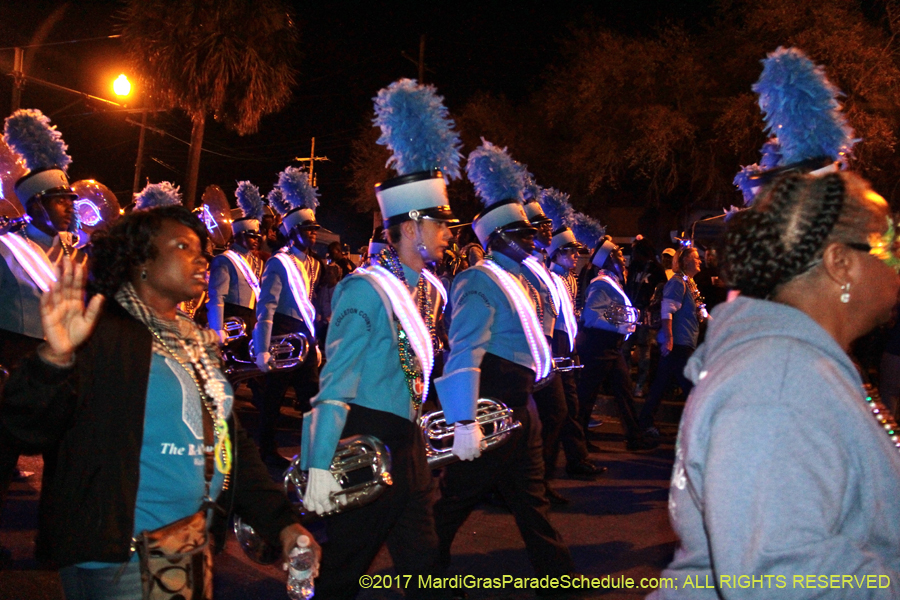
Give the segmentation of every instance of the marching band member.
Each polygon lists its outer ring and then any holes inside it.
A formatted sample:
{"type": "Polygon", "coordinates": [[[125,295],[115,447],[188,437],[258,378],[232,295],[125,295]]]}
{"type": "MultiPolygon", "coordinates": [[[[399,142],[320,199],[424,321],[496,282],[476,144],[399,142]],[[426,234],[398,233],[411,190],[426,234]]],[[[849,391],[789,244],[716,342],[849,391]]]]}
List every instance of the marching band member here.
{"type": "Polygon", "coordinates": [[[631,450],[652,449],[658,445],[657,440],[645,439],[637,423],[629,371],[619,347],[625,338],[635,331],[635,311],[623,288],[625,268],[621,250],[605,236],[597,240],[591,263],[599,269],[599,273],[589,284],[582,316],[583,325],[578,336],[577,349],[584,366],[578,385],[578,393],[580,408],[579,420],[586,432],[598,389],[606,381],[610,382],[612,394],[618,406],[626,436],[626,449],[631,450]]]}
{"type": "MultiPolygon", "coordinates": [[[[556,320],[552,341],[553,356],[572,360],[576,359],[575,344],[578,328],[578,315],[575,310],[578,283],[574,271],[580,246],[569,225],[574,212],[569,203],[568,195],[552,188],[542,190],[541,205],[552,222],[552,236],[547,251],[550,262],[550,271],[558,288],[561,302],[560,317],[556,320]]],[[[598,467],[589,462],[585,433],[578,419],[579,409],[575,370],[559,372],[565,395],[566,413],[556,446],[545,450],[545,455],[552,457],[549,464],[555,464],[560,444],[563,449],[566,459],[566,470],[570,474],[588,466],[599,474],[607,471],[606,467],[598,467]]]]}
{"type": "MultiPolygon", "coordinates": [[[[55,272],[63,257],[69,257],[73,263],[84,265],[87,258],[86,252],[75,248],[76,237],[69,232],[75,217],[74,202],[77,197],[69,184],[66,172],[71,160],[61,135],[50,123],[49,119],[36,109],[20,109],[5,120],[4,140],[22,159],[29,171],[15,183],[16,194],[24,206],[29,223],[16,231],[0,233],[0,355],[0,365],[10,370],[39,346],[44,337],[39,311],[41,298],[56,280],[55,272]]],[[[0,446],[0,510],[4,502],[7,489],[15,474],[19,455],[25,448],[12,446],[8,436],[4,436],[0,446]]]]}
{"type": "MultiPolygon", "coordinates": [[[[531,257],[523,261],[523,273],[540,297],[543,332],[552,348],[556,324],[565,318],[561,313],[563,301],[558,285],[546,267],[546,253],[552,241],[553,230],[551,219],[546,216],[539,202],[543,190],[529,176],[526,181],[524,209],[529,221],[535,228],[535,248],[531,257]]],[[[553,476],[560,432],[567,416],[565,392],[560,373],[552,372],[548,382],[533,394],[541,422],[545,478],[548,482],[553,476]]],[[[566,471],[570,476],[591,478],[603,472],[588,461],[583,461],[567,465],[566,471]]],[[[566,504],[569,500],[546,483],[546,496],[552,503],[566,504]]]]}
{"type": "Polygon", "coordinates": [[[264,214],[264,205],[258,189],[248,181],[240,181],[234,194],[243,216],[232,223],[234,236],[230,247],[226,252],[213,258],[209,270],[209,299],[207,305],[209,327],[218,333],[221,339],[225,340],[224,321],[230,317],[240,317],[251,330],[256,321],[255,309],[260,292],[260,278],[262,274],[263,263],[257,254],[260,243],[260,224],[264,214]]]}
{"type": "Polygon", "coordinates": [[[573,564],[569,551],[548,518],[549,505],[545,493],[540,424],[532,393],[536,381],[548,377],[553,359],[537,312],[541,299],[524,274],[522,263],[533,253],[535,229],[529,222],[522,205],[523,169],[501,149],[486,141],[468,157],[467,174],[486,207],[473,222],[473,229],[489,254],[479,263],[456,276],[451,291],[450,353],[443,377],[436,380],[447,422],[456,424],[452,452],[463,461],[447,466],[442,484],[442,496],[434,508],[443,567],[449,565],[451,544],[456,534],[485,492],[496,486],[515,517],[533,567],[539,575],[559,576],[572,572],[573,564]],[[494,398],[506,404],[523,427],[511,431],[508,442],[481,457],[483,432],[475,420],[478,397],[494,398]]]}
{"type": "Polygon", "coordinates": [[[260,451],[265,461],[279,467],[287,467],[288,461],[278,453],[275,437],[276,424],[287,387],[292,386],[296,395],[296,404],[303,413],[309,410],[309,402],[318,390],[318,377],[319,351],[316,340],[316,314],[313,297],[322,269],[322,262],[311,254],[317,239],[318,224],[315,215],[318,194],[307,173],[299,168],[289,167],[279,175],[278,187],[283,195],[283,203],[275,203],[275,208],[283,213],[282,231],[290,241],[287,249],[272,255],[265,265],[260,286],[260,295],[256,310],[257,321],[253,333],[253,343],[257,352],[256,365],[264,372],[271,370],[269,350],[272,336],[293,333],[303,333],[309,342],[309,351],[303,365],[287,373],[268,373],[264,387],[259,432],[260,451]]]}
{"type": "Polygon", "coordinates": [[[325,518],[327,537],[316,592],[328,599],[354,598],[360,588],[359,580],[386,541],[398,574],[412,575],[405,593],[409,599],[443,594],[441,590],[418,589],[418,575],[434,572],[437,564],[437,541],[432,510],[434,486],[426,458],[423,434],[417,422],[428,393],[428,383],[434,356],[433,328],[423,318],[414,296],[422,297],[426,263],[440,261],[452,235],[447,225],[455,220],[447,201],[445,177],[459,177],[459,140],[434,88],[403,79],[380,91],[376,99],[376,122],[384,133],[378,141],[393,150],[391,162],[399,176],[375,186],[389,245],[375,256],[372,266],[360,268],[338,284],[333,297],[334,316],[329,329],[320,392],[313,402],[312,415],[304,420],[302,461],[309,470],[309,483],[305,499],[306,508],[325,515],[342,503],[334,494],[342,489],[329,471],[340,438],[363,433],[377,437],[390,448],[392,484],[373,503],[325,518]],[[418,131],[417,137],[406,136],[408,130],[418,131]]]}

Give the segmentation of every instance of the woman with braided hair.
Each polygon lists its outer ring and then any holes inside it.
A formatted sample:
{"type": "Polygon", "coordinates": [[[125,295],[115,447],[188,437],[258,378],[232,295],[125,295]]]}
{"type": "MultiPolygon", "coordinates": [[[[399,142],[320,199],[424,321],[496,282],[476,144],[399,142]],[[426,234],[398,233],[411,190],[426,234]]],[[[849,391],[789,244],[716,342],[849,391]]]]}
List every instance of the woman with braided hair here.
{"type": "Polygon", "coordinates": [[[717,306],[706,340],[691,357],[686,372],[695,385],[681,422],[669,499],[670,518],[681,543],[663,577],[678,577],[680,590],[657,590],[653,599],[744,597],[750,589],[739,578],[748,575],[765,587],[790,590],[790,598],[818,597],[822,590],[808,589],[806,574],[842,576],[842,587],[828,590],[828,597],[899,597],[889,582],[900,575],[900,529],[895,518],[900,510],[900,443],[895,424],[864,385],[847,351],[853,341],[888,319],[900,289],[895,231],[886,202],[855,174],[833,173],[822,176],[790,174],[774,181],[757,196],[751,208],[736,215],[729,225],[723,257],[729,284],[741,293],[737,300],[717,306]],[[709,587],[701,589],[683,586],[687,575],[709,587]]]}

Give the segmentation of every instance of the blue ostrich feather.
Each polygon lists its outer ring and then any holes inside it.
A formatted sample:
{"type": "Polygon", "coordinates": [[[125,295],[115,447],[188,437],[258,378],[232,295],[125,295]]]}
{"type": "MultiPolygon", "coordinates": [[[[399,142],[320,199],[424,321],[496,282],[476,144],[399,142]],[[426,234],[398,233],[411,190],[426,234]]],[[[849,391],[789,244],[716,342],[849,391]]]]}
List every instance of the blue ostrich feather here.
{"type": "Polygon", "coordinates": [[[783,164],[782,162],[783,158],[781,148],[777,138],[772,138],[764,144],[761,150],[761,159],[759,163],[760,168],[764,171],[773,169],[783,164]]]}
{"type": "Polygon", "coordinates": [[[571,227],[576,239],[587,247],[591,249],[595,248],[606,232],[606,227],[602,225],[595,219],[582,213],[575,213],[571,227]]]}
{"type": "Polygon", "coordinates": [[[551,219],[554,230],[564,227],[571,227],[575,216],[574,210],[569,203],[569,195],[554,188],[548,188],[543,190],[540,201],[540,203],[547,217],[551,219]]]}
{"type": "Polygon", "coordinates": [[[282,191],[276,183],[276,186],[268,193],[266,198],[270,207],[279,215],[284,215],[292,209],[285,199],[282,191]]]}
{"type": "Polygon", "coordinates": [[[264,212],[264,205],[258,187],[254,185],[249,181],[238,181],[235,193],[237,203],[242,212],[244,217],[249,219],[262,220],[264,212]]]}
{"type": "Polygon", "coordinates": [[[62,138],[61,134],[55,127],[50,125],[50,119],[37,109],[21,109],[6,118],[3,137],[8,146],[23,158],[27,168],[32,172],[45,169],[54,168],[65,170],[72,161],[71,157],[66,153],[67,147],[62,138]]]}
{"type": "Polygon", "coordinates": [[[500,148],[482,138],[482,145],[471,152],[468,157],[466,168],[468,178],[474,186],[477,194],[481,199],[484,205],[488,207],[502,200],[512,199],[523,200],[526,172],[525,168],[510,157],[506,148],[500,148]]]}
{"type": "Polygon", "coordinates": [[[523,193],[524,199],[529,202],[533,200],[540,202],[542,194],[543,188],[536,183],[533,177],[530,173],[526,173],[525,187],[523,193]]]}
{"type": "Polygon", "coordinates": [[[734,178],[733,183],[741,191],[745,205],[749,206],[752,202],[754,195],[752,188],[759,187],[759,182],[750,181],[751,177],[764,171],[757,163],[743,167],[734,178]]]}
{"type": "Polygon", "coordinates": [[[430,85],[419,85],[415,80],[400,79],[379,91],[374,99],[375,113],[374,123],[382,132],[376,143],[387,147],[393,153],[386,166],[395,169],[400,176],[439,168],[446,178],[455,179],[460,177],[459,162],[462,156],[459,151],[462,145],[459,136],[453,129],[454,123],[435,88],[430,85]]]}
{"type": "Polygon", "coordinates": [[[317,188],[312,185],[309,177],[309,173],[301,168],[289,167],[279,174],[278,187],[280,187],[286,202],[290,205],[291,209],[306,208],[314,211],[319,204],[317,188]]]}
{"type": "Polygon", "coordinates": [[[182,198],[179,187],[169,182],[164,181],[157,184],[149,184],[135,197],[134,201],[135,205],[134,210],[146,210],[166,206],[182,204],[182,198]]]}
{"type": "Polygon", "coordinates": [[[837,97],[843,94],[827,79],[823,67],[815,65],[800,49],[780,47],[763,60],[763,70],[759,79],[752,87],[753,91],[759,94],[759,106],[765,115],[766,131],[778,139],[784,164],[790,164],[821,156],[828,156],[837,161],[848,156],[857,140],[845,117],[841,112],[837,97]]]}

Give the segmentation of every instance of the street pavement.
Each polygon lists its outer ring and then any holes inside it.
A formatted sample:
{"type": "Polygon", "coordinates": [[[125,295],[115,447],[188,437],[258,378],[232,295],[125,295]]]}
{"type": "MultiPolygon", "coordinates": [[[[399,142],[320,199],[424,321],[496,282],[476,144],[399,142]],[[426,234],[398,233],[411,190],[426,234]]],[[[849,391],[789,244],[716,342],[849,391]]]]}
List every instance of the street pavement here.
{"type": "MultiPolygon", "coordinates": [[[[606,404],[602,400],[596,413],[605,422],[590,433],[601,450],[590,457],[596,464],[609,467],[607,475],[592,481],[568,479],[560,461],[553,487],[572,501],[569,505],[552,508],[551,519],[570,549],[578,572],[601,581],[607,587],[575,597],[619,599],[640,599],[652,589],[621,589],[629,577],[639,587],[642,578],[656,578],[671,558],[677,540],[668,523],[667,500],[676,425],[662,423],[663,445],[652,451],[636,453],[626,452],[621,427],[615,419],[603,414],[606,404]]],[[[39,566],[33,559],[33,544],[42,465],[40,457],[22,457],[19,468],[34,474],[12,486],[0,530],[0,542],[12,552],[12,560],[0,573],[0,600],[56,600],[62,598],[58,575],[39,566]]],[[[457,535],[452,549],[453,559],[450,575],[471,576],[461,581],[470,582],[475,578],[535,577],[513,518],[504,508],[486,503],[476,509],[457,535]]],[[[251,562],[242,552],[232,535],[223,554],[216,557],[215,600],[286,600],[285,575],[279,566],[264,567],[251,562]]],[[[288,456],[299,450],[297,428],[299,414],[286,407],[279,435],[283,453],[288,456]]],[[[470,600],[517,600],[535,597],[532,591],[515,589],[509,584],[503,589],[467,589],[470,600]]],[[[396,586],[392,589],[368,589],[359,596],[363,600],[396,600],[404,597],[396,586]]],[[[383,548],[369,573],[374,576],[394,575],[389,554],[383,548]]],[[[240,399],[237,405],[242,421],[254,432],[257,413],[250,403],[240,399]]]]}

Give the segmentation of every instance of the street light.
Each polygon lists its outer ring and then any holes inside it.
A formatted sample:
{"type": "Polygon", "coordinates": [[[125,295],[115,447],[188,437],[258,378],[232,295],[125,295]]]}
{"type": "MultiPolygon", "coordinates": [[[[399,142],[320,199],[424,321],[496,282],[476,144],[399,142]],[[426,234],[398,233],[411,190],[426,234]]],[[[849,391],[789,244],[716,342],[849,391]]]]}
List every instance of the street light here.
{"type": "Polygon", "coordinates": [[[120,74],[113,83],[113,89],[116,95],[121,96],[128,96],[131,91],[131,84],[125,74],[120,74]]]}

